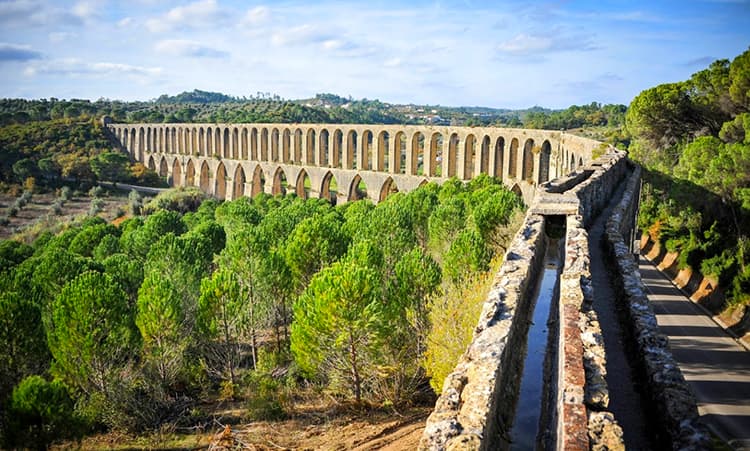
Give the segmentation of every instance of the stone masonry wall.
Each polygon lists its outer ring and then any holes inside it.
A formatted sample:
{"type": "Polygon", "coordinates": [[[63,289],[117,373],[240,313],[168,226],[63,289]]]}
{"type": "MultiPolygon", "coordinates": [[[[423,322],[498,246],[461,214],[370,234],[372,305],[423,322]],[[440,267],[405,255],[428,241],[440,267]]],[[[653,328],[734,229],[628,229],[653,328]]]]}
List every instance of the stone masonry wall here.
{"type": "Polygon", "coordinates": [[[616,207],[606,225],[606,241],[607,253],[617,267],[618,281],[622,301],[629,317],[628,325],[636,346],[636,353],[651,403],[657,411],[655,416],[661,420],[663,429],[675,450],[696,450],[709,449],[710,442],[705,427],[698,422],[698,412],[694,397],[668,347],[668,339],[659,333],[656,318],[638,271],[638,266],[623,236],[628,236],[636,213],[636,200],[640,177],[640,168],[636,168],[629,180],[621,201],[616,207]]]}
{"type": "Polygon", "coordinates": [[[523,225],[511,244],[485,305],[471,345],[454,370],[445,380],[442,393],[427,423],[420,445],[421,450],[468,449],[497,449],[499,435],[506,432],[512,419],[515,395],[518,388],[523,353],[513,352],[525,342],[528,325],[517,318],[528,314],[532,285],[540,272],[545,249],[544,214],[568,215],[567,225],[565,266],[561,277],[559,362],[557,419],[556,448],[575,450],[597,449],[602,435],[614,431],[615,439],[607,443],[617,443],[617,426],[601,405],[608,399],[603,361],[595,356],[603,355],[598,324],[593,312],[582,313],[582,303],[592,298],[590,275],[588,271],[587,236],[584,227],[607,203],[617,184],[627,170],[625,153],[611,152],[601,157],[562,185],[549,184],[540,189],[537,204],[531,207],[523,225]],[[590,444],[587,405],[599,405],[601,412],[592,423],[598,430],[590,444]],[[590,390],[586,387],[592,380],[597,388],[590,390]]]}
{"type": "Polygon", "coordinates": [[[627,169],[625,153],[611,151],[583,170],[589,173],[578,184],[559,196],[577,199],[578,214],[568,214],[566,221],[566,236],[564,268],[560,282],[558,353],[557,424],[556,449],[582,451],[590,449],[597,450],[613,450],[624,449],[622,430],[608,410],[609,394],[606,379],[605,354],[600,326],[596,314],[591,307],[593,296],[587,233],[585,227],[586,221],[590,222],[610,201],[613,193],[627,169]]]}
{"type": "Polygon", "coordinates": [[[497,449],[498,445],[495,440],[501,432],[507,432],[504,424],[508,419],[498,415],[512,415],[512,409],[502,403],[517,391],[520,377],[518,370],[523,361],[523,353],[515,352],[525,341],[528,328],[528,320],[518,316],[527,316],[534,281],[541,268],[545,251],[544,220],[542,216],[529,213],[506,253],[505,260],[495,279],[493,287],[486,300],[471,344],[452,373],[445,380],[442,393],[427,423],[419,446],[420,450],[476,450],[497,449]]]}

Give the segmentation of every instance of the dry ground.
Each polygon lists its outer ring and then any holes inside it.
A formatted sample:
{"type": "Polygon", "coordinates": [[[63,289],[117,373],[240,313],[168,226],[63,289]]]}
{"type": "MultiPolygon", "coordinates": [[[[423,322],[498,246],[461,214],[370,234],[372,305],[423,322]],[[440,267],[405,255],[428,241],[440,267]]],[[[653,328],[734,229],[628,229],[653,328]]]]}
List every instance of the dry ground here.
{"type": "Polygon", "coordinates": [[[53,449],[116,450],[155,449],[164,450],[192,450],[205,449],[212,450],[243,449],[263,451],[280,450],[384,450],[395,451],[416,449],[431,407],[414,407],[398,413],[382,411],[366,412],[323,410],[304,408],[296,410],[292,418],[281,421],[263,421],[249,422],[241,420],[244,412],[240,404],[215,410],[213,420],[203,427],[182,430],[170,429],[137,437],[114,433],[88,437],[79,444],[69,443],[57,446],[53,449]]]}
{"type": "MultiPolygon", "coordinates": [[[[63,223],[82,215],[86,215],[89,210],[92,199],[85,195],[75,196],[63,204],[62,215],[55,215],[52,210],[52,205],[57,197],[54,193],[45,193],[43,194],[34,194],[31,201],[17,213],[16,217],[9,217],[10,223],[4,226],[0,224],[0,239],[7,239],[29,230],[38,224],[40,228],[51,226],[54,231],[54,223],[63,223]]],[[[115,219],[118,208],[126,209],[127,199],[127,192],[115,194],[103,198],[104,204],[103,211],[99,215],[108,220],[115,219]]],[[[0,216],[6,216],[7,207],[13,204],[17,197],[7,193],[0,193],[0,216]]]]}

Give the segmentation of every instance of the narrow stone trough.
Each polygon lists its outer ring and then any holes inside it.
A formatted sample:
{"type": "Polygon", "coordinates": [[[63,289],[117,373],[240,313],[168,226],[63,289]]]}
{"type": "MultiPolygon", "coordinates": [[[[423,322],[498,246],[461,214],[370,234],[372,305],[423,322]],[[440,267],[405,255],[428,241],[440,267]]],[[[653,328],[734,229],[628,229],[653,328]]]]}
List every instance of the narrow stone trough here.
{"type": "Polygon", "coordinates": [[[540,275],[534,301],[531,307],[532,313],[527,337],[526,352],[522,371],[515,416],[510,434],[510,450],[516,451],[548,448],[551,442],[550,406],[551,396],[555,390],[551,385],[553,372],[551,367],[556,359],[557,312],[559,296],[559,281],[562,264],[561,255],[565,255],[560,248],[563,241],[549,235],[559,236],[559,228],[553,222],[548,220],[546,230],[547,239],[543,273],[540,275]],[[549,228],[557,229],[551,234],[549,228]]]}

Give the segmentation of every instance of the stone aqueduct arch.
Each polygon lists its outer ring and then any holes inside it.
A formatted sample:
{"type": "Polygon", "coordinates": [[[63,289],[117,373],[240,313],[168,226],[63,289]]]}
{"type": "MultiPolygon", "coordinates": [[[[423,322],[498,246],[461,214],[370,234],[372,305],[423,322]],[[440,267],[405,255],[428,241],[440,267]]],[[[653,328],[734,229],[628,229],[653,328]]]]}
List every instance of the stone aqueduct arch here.
{"type": "Polygon", "coordinates": [[[476,127],[328,124],[112,124],[106,125],[133,160],[144,163],[175,186],[196,186],[220,198],[233,199],[244,195],[251,196],[261,193],[295,192],[301,197],[330,197],[334,192],[337,203],[366,197],[377,203],[396,190],[409,191],[428,181],[441,181],[452,176],[468,180],[481,173],[500,178],[508,187],[521,194],[528,204],[533,196],[536,185],[570,172],[592,160],[592,152],[601,146],[599,142],[555,131],[476,127]]]}

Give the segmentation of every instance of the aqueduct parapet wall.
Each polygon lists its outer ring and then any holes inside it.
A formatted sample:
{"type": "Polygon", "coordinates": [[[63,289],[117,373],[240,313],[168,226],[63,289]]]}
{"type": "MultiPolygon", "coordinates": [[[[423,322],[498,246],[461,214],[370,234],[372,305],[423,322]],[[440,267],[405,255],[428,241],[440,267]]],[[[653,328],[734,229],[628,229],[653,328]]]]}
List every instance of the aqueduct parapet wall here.
{"type": "Polygon", "coordinates": [[[392,125],[328,124],[117,124],[105,122],[111,133],[132,158],[156,171],[174,186],[197,186],[221,199],[233,199],[244,195],[251,196],[261,192],[275,194],[291,190],[302,197],[335,197],[338,203],[366,197],[378,203],[394,190],[409,191],[428,181],[441,181],[454,176],[466,181],[481,173],[500,178],[530,203],[537,185],[570,172],[590,162],[603,145],[599,142],[558,131],[515,129],[508,128],[392,125]]]}

